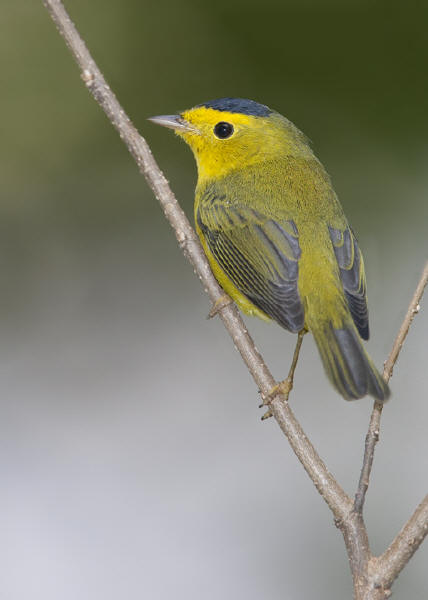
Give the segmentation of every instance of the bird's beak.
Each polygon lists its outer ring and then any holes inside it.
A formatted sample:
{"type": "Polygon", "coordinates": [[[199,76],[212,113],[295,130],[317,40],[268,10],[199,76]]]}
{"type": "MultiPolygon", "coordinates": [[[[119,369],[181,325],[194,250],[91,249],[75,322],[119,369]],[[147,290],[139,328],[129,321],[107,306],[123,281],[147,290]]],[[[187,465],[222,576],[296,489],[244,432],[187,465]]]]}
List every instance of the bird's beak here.
{"type": "Polygon", "coordinates": [[[162,115],[148,118],[148,120],[156,124],[160,125],[164,127],[170,128],[178,132],[199,133],[199,132],[195,127],[185,120],[179,115],[162,115]]]}

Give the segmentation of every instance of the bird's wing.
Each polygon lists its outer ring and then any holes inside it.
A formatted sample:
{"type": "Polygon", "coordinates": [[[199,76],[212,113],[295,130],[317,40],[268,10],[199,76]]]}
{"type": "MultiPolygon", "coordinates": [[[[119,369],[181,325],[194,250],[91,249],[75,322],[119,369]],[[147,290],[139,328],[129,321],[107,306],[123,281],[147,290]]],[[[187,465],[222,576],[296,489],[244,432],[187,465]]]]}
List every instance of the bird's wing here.
{"type": "Polygon", "coordinates": [[[361,336],[366,341],[369,337],[368,309],[367,305],[366,282],[364,264],[362,254],[358,246],[357,241],[350,227],[347,227],[342,230],[329,227],[330,235],[340,271],[340,276],[349,308],[355,324],[361,336]]]}
{"type": "Polygon", "coordinates": [[[219,202],[205,206],[201,203],[198,208],[196,216],[198,225],[214,258],[228,277],[244,296],[273,319],[292,332],[299,332],[304,327],[304,309],[298,293],[298,260],[301,254],[296,226],[292,220],[277,222],[255,210],[245,206],[229,205],[219,202]]]}

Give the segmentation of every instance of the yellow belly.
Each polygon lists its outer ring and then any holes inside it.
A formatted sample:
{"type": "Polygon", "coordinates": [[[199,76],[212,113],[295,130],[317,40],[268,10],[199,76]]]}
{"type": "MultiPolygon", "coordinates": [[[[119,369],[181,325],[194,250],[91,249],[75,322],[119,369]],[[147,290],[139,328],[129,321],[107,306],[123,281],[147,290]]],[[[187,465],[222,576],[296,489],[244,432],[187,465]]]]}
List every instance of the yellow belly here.
{"type": "Polygon", "coordinates": [[[326,323],[330,323],[335,328],[341,328],[344,318],[348,311],[345,305],[345,300],[337,263],[327,232],[315,226],[311,228],[304,228],[300,237],[301,255],[299,262],[299,277],[298,284],[299,294],[304,305],[305,317],[305,327],[309,330],[322,326],[326,323]]]}
{"type": "Polygon", "coordinates": [[[232,299],[245,314],[258,317],[266,321],[270,321],[271,319],[267,314],[252,303],[247,297],[243,295],[229,278],[217,262],[205,241],[204,237],[199,229],[196,225],[197,232],[206,255],[209,261],[212,271],[218,282],[223,289],[232,299]]]}

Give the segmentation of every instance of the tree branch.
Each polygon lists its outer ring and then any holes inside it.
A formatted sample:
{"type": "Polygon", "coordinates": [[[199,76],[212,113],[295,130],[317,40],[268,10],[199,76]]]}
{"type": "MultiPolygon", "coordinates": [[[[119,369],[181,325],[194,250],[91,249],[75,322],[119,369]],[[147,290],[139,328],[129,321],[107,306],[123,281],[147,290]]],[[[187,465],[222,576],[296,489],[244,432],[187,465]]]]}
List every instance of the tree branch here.
{"type": "Polygon", "coordinates": [[[382,584],[385,589],[389,588],[421,544],[428,533],[428,494],[419,505],[413,514],[382,556],[374,560],[377,566],[377,575],[382,584]]]}
{"type": "Polygon", "coordinates": [[[384,365],[384,371],[383,376],[386,382],[392,377],[393,369],[403,345],[414,318],[419,313],[420,307],[420,303],[426,286],[428,282],[428,260],[425,265],[419,281],[405,317],[396,338],[390,354],[384,365]]]}
{"type": "MultiPolygon", "coordinates": [[[[366,493],[368,488],[376,444],[379,439],[380,423],[383,404],[375,401],[365,442],[365,450],[362,468],[357,491],[355,496],[354,509],[357,513],[362,514],[366,493]]],[[[394,366],[396,362],[415,315],[419,312],[420,303],[426,286],[428,281],[428,261],[425,266],[420,279],[390,353],[384,365],[383,379],[388,382],[392,375],[394,366]]]]}

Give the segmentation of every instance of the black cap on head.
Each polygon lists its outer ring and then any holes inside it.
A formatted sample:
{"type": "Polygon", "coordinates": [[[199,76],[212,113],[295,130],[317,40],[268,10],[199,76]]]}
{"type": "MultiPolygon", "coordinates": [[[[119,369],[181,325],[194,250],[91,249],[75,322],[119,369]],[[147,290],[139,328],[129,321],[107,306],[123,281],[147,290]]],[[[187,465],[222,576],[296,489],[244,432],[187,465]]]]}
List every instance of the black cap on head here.
{"type": "Polygon", "coordinates": [[[202,103],[196,106],[199,107],[205,107],[220,111],[225,111],[233,113],[238,113],[247,115],[265,117],[270,115],[273,111],[266,106],[258,103],[252,100],[237,98],[222,98],[202,103]]]}

